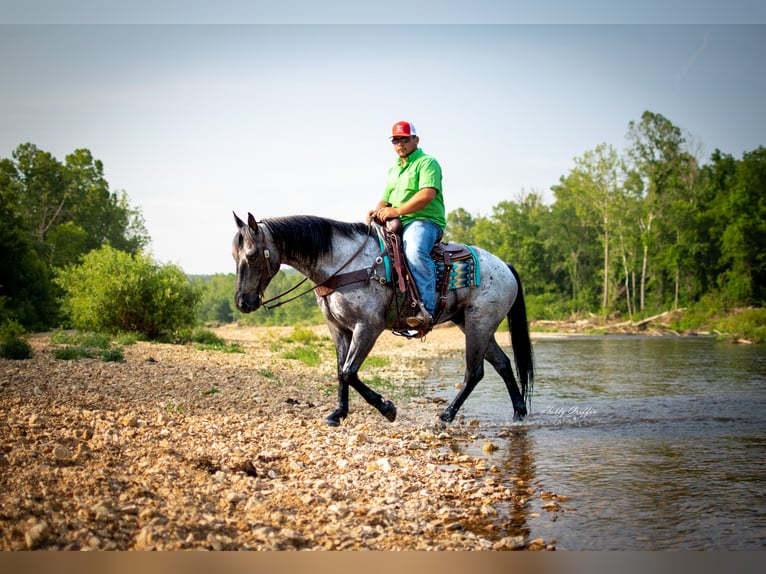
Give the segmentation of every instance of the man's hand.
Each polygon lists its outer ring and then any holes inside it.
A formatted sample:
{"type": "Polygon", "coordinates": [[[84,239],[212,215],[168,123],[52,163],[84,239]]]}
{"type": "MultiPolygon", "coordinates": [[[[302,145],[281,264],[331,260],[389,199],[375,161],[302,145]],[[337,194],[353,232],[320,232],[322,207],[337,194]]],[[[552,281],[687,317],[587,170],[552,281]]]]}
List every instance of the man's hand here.
{"type": "Polygon", "coordinates": [[[378,222],[382,223],[390,219],[396,218],[400,215],[399,210],[393,207],[387,206],[379,209],[374,213],[374,217],[378,222]]]}

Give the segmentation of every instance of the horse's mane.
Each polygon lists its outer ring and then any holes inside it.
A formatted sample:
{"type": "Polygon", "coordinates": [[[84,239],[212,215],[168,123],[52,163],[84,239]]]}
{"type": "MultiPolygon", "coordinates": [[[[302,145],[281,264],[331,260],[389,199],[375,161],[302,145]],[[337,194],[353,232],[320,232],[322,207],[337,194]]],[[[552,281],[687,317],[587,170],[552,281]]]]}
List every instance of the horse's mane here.
{"type": "Polygon", "coordinates": [[[308,265],[314,265],[321,256],[332,255],[333,246],[332,241],[333,233],[338,233],[349,238],[360,235],[367,235],[368,228],[366,224],[361,222],[348,223],[314,216],[289,216],[266,219],[262,222],[268,229],[283,259],[292,259],[308,265]]]}

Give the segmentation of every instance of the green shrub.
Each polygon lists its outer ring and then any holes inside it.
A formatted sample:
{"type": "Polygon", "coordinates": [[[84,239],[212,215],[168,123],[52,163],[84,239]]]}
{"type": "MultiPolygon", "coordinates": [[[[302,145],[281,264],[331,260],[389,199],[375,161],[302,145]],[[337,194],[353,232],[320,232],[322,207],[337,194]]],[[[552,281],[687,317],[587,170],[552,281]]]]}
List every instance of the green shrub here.
{"type": "Polygon", "coordinates": [[[156,265],[149,256],[141,254],[132,255],[115,249],[107,245],[87,254],[79,265],[69,266],[59,271],[55,281],[64,292],[62,307],[76,329],[110,333],[127,332],[139,332],[151,339],[155,339],[179,329],[193,327],[196,322],[196,309],[201,295],[176,265],[156,265]]]}
{"type": "Polygon", "coordinates": [[[52,333],[50,342],[56,344],[82,346],[81,347],[101,349],[108,349],[111,344],[111,340],[108,336],[101,333],[87,332],[72,332],[59,329],[52,333]]]}
{"type": "Polygon", "coordinates": [[[723,338],[737,340],[741,339],[756,343],[762,343],[766,342],[766,309],[751,309],[716,321],[713,325],[716,330],[722,333],[723,338]]]}
{"type": "Polygon", "coordinates": [[[291,334],[286,340],[307,345],[319,341],[320,337],[312,330],[302,326],[295,326],[291,334]]]}
{"type": "Polygon", "coordinates": [[[78,360],[84,358],[91,358],[92,355],[87,348],[71,346],[64,346],[53,350],[53,355],[56,360],[78,360]]]}
{"type": "Polygon", "coordinates": [[[26,338],[26,331],[22,325],[16,321],[12,320],[6,320],[0,327],[0,357],[15,360],[24,360],[32,357],[32,349],[26,338]]]}
{"type": "Polygon", "coordinates": [[[32,358],[32,349],[29,343],[25,339],[14,337],[1,342],[0,343],[0,357],[7,359],[18,360],[24,360],[32,358]]]}
{"type": "Polygon", "coordinates": [[[104,350],[101,354],[101,359],[106,362],[124,362],[124,350],[119,347],[114,347],[104,350]]]}

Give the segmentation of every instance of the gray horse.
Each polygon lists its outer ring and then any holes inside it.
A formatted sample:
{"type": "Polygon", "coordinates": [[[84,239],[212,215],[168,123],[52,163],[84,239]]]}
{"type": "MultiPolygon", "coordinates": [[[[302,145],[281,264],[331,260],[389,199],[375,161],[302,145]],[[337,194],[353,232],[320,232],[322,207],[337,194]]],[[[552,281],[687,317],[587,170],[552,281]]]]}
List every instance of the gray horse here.
{"type": "MultiPolygon", "coordinates": [[[[234,214],[238,230],[233,240],[233,254],[237,270],[235,305],[244,313],[255,311],[263,304],[264,291],[283,263],[291,266],[318,286],[340,273],[356,272],[363,279],[341,286],[322,296],[317,295],[318,303],[326,319],[336,348],[338,381],[338,406],[325,420],[326,424],[337,427],[348,414],[349,385],[391,422],[396,418],[396,406],[361,382],[358,371],[386,326],[386,314],[394,294],[393,285],[382,280],[386,273],[381,270],[381,248],[377,237],[366,224],[341,222],[313,216],[293,216],[269,219],[259,222],[249,213],[247,224],[234,214]]],[[[440,416],[442,424],[452,422],[461,406],[484,375],[484,359],[488,361],[502,377],[512,400],[515,420],[523,420],[527,413],[527,401],[531,402],[533,378],[533,359],[521,281],[515,269],[487,251],[473,247],[480,263],[481,277],[479,286],[454,289],[448,292],[446,306],[438,319],[439,323],[452,321],[463,331],[466,341],[466,366],[462,388],[440,416]],[[515,366],[521,385],[519,391],[510,361],[494,338],[495,332],[505,317],[509,322],[515,366]]]]}

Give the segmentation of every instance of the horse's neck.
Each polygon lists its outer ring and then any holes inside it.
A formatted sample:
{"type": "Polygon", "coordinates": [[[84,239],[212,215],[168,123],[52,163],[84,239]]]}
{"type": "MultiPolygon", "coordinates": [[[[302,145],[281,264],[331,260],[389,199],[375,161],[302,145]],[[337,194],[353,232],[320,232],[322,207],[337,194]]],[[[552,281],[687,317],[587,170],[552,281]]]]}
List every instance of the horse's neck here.
{"type": "MultiPolygon", "coordinates": [[[[363,241],[369,244],[369,238],[366,239],[360,236],[350,238],[337,233],[333,237],[333,244],[332,255],[320,256],[314,264],[308,265],[298,257],[292,257],[288,254],[278,254],[280,262],[293,268],[316,283],[320,283],[340,270],[349,271],[358,269],[368,263],[359,251],[360,246],[363,241]],[[359,262],[353,260],[358,258],[359,262]],[[360,255],[355,258],[355,254],[360,255]]],[[[267,248],[276,253],[277,249],[270,232],[267,229],[265,237],[267,248]]],[[[365,245],[363,253],[370,249],[369,245],[365,245]]]]}

